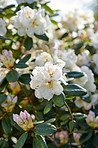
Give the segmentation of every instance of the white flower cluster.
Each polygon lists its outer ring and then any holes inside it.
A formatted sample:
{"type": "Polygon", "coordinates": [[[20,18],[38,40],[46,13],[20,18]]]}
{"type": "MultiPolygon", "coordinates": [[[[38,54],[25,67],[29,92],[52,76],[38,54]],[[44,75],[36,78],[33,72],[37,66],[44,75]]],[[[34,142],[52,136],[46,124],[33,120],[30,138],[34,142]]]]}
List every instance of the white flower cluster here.
{"type": "Polygon", "coordinates": [[[96,33],[92,34],[91,39],[91,45],[95,47],[94,48],[98,50],[98,30],[96,33]]]}
{"type": "Polygon", "coordinates": [[[1,18],[0,19],[0,35],[6,34],[7,31],[5,27],[6,25],[5,21],[1,18]]]}
{"type": "Polygon", "coordinates": [[[19,4],[23,3],[27,3],[31,4],[36,1],[38,0],[17,0],[18,5],[19,4]]]}
{"type": "Polygon", "coordinates": [[[85,24],[90,24],[94,22],[94,19],[93,12],[89,10],[90,11],[83,11],[76,10],[72,11],[69,11],[65,14],[62,16],[62,21],[61,19],[62,26],[66,29],[68,29],[72,31],[82,30],[85,26],[85,24]]]}
{"type": "Polygon", "coordinates": [[[19,29],[18,30],[18,34],[21,36],[23,36],[27,34],[29,37],[33,37],[34,33],[39,35],[43,35],[49,27],[50,21],[49,17],[48,16],[47,14],[45,17],[45,10],[40,8],[39,10],[33,9],[29,8],[31,7],[25,6],[27,7],[21,7],[21,10],[17,12],[17,15],[13,17],[13,21],[15,28],[19,29]]]}
{"type": "Polygon", "coordinates": [[[36,67],[33,71],[31,76],[31,80],[30,85],[32,89],[35,89],[35,96],[38,98],[43,98],[49,100],[53,97],[54,93],[56,95],[60,95],[63,91],[63,87],[61,86],[60,81],[62,78],[62,71],[59,66],[55,65],[54,65],[51,63],[47,62],[45,65],[45,66],[40,67],[36,67]]]}
{"type": "Polygon", "coordinates": [[[94,70],[97,75],[98,73],[98,53],[96,53],[93,57],[93,61],[95,65],[95,66],[94,70]]]}

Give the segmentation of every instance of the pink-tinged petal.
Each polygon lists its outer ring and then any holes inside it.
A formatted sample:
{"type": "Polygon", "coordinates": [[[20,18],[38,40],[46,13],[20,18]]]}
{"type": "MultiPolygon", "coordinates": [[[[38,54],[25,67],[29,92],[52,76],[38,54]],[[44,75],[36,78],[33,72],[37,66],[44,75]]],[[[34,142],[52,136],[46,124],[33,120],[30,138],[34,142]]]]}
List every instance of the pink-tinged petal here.
{"type": "Polygon", "coordinates": [[[31,114],[32,121],[33,120],[35,120],[35,115],[31,114]]]}
{"type": "Polygon", "coordinates": [[[23,124],[23,122],[21,118],[20,119],[19,115],[15,114],[13,114],[13,120],[18,124],[23,124]]]}
{"type": "Polygon", "coordinates": [[[27,121],[29,121],[30,118],[30,114],[25,110],[24,112],[26,116],[27,121]]]}
{"type": "Polygon", "coordinates": [[[12,102],[15,104],[17,101],[17,96],[13,98],[12,102]]]}
{"type": "Polygon", "coordinates": [[[20,118],[23,120],[27,119],[26,118],[26,114],[25,113],[21,111],[20,114],[20,118]]]}

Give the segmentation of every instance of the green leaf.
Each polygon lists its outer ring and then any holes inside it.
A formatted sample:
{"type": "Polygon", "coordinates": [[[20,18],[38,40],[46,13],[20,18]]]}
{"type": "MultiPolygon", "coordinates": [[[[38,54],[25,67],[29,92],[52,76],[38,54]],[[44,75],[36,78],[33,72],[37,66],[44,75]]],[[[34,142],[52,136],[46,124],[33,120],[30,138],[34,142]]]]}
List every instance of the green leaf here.
{"type": "Polygon", "coordinates": [[[12,70],[8,72],[6,76],[6,79],[10,82],[16,82],[18,79],[19,78],[18,73],[16,70],[12,70]]]}
{"type": "Polygon", "coordinates": [[[67,32],[63,34],[60,38],[60,40],[61,40],[69,35],[68,34],[67,32]]]}
{"type": "Polygon", "coordinates": [[[53,102],[52,104],[52,100],[50,100],[46,105],[44,109],[44,114],[46,114],[51,110],[53,102]]]}
{"type": "Polygon", "coordinates": [[[68,72],[67,75],[68,77],[73,78],[79,78],[84,76],[83,72],[79,72],[73,71],[72,72],[68,72]]]}
{"type": "Polygon", "coordinates": [[[88,116],[86,114],[78,113],[73,113],[73,114],[77,120],[82,120],[86,118],[88,116]]]}
{"type": "Polygon", "coordinates": [[[69,85],[64,85],[64,90],[65,94],[73,96],[81,96],[87,94],[87,90],[77,84],[67,84],[69,85]]]}
{"type": "Polygon", "coordinates": [[[45,140],[44,137],[38,135],[34,137],[33,140],[33,147],[36,148],[48,148],[45,140]]]}
{"type": "Polygon", "coordinates": [[[7,99],[7,95],[3,94],[0,94],[0,105],[7,99]]]}
{"type": "Polygon", "coordinates": [[[33,39],[29,37],[27,37],[24,42],[24,47],[27,49],[25,50],[30,50],[33,46],[33,39]]]}
{"type": "Polygon", "coordinates": [[[9,148],[9,146],[8,142],[4,140],[0,140],[0,148],[9,148]]]}
{"type": "Polygon", "coordinates": [[[75,53],[78,54],[79,54],[81,47],[85,44],[82,42],[78,43],[77,42],[75,49],[75,53]]]}
{"type": "Polygon", "coordinates": [[[39,135],[43,135],[44,136],[52,134],[56,131],[56,127],[55,126],[50,124],[51,123],[41,123],[43,124],[39,124],[35,126],[34,132],[39,135]]]}
{"type": "Polygon", "coordinates": [[[98,147],[98,134],[94,134],[92,138],[92,142],[95,147],[98,147]]]}
{"type": "Polygon", "coordinates": [[[18,64],[22,63],[20,64],[24,64],[31,58],[31,54],[28,54],[24,56],[18,63],[18,64]]]}
{"type": "Polygon", "coordinates": [[[43,40],[48,41],[50,39],[45,35],[47,34],[40,35],[34,34],[37,38],[43,40]]]}
{"type": "Polygon", "coordinates": [[[69,123],[69,128],[70,132],[72,132],[76,124],[75,120],[71,121],[69,123]]]}
{"type": "Polygon", "coordinates": [[[28,65],[23,63],[19,63],[15,65],[15,68],[18,68],[23,69],[28,67],[28,65]]]}
{"type": "Polygon", "coordinates": [[[20,76],[19,79],[20,82],[25,84],[29,84],[31,80],[30,78],[30,74],[24,74],[20,76]]]}
{"type": "Polygon", "coordinates": [[[28,136],[28,133],[26,132],[22,134],[18,140],[16,144],[15,148],[22,148],[24,144],[25,143],[28,136]]]}
{"type": "Polygon", "coordinates": [[[5,10],[9,9],[16,6],[13,4],[11,5],[9,5],[2,9],[5,10]]]}
{"type": "Polygon", "coordinates": [[[2,122],[2,127],[4,131],[6,134],[7,135],[11,135],[12,133],[12,129],[9,119],[5,118],[3,118],[1,124],[2,122]]]}
{"type": "Polygon", "coordinates": [[[4,36],[0,36],[0,39],[5,40],[12,40],[9,38],[4,36]]]}
{"type": "Polygon", "coordinates": [[[43,8],[51,14],[54,14],[52,9],[48,6],[45,4],[41,6],[43,7],[43,8]]]}
{"type": "Polygon", "coordinates": [[[54,95],[52,99],[55,105],[59,107],[62,107],[65,103],[65,98],[64,94],[59,94],[61,95],[56,96],[58,95],[54,95]]]}
{"type": "Polygon", "coordinates": [[[48,120],[44,123],[52,123],[57,119],[53,118],[48,120]]]}
{"type": "Polygon", "coordinates": [[[60,119],[61,120],[63,121],[68,119],[70,116],[69,114],[65,114],[61,116],[60,119]]]}
{"type": "Polygon", "coordinates": [[[54,20],[51,20],[52,23],[58,27],[58,23],[54,20]]]}
{"type": "Polygon", "coordinates": [[[82,143],[83,143],[89,140],[92,136],[92,131],[90,130],[89,132],[84,134],[81,136],[79,141],[82,143]]]}

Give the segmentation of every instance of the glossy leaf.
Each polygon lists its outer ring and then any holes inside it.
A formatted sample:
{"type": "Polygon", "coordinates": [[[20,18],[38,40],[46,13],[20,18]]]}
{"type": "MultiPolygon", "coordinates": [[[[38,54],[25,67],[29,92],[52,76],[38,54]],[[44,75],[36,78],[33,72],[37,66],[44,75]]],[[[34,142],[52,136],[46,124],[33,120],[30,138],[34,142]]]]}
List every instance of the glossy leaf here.
{"type": "Polygon", "coordinates": [[[33,46],[33,39],[29,37],[27,37],[24,42],[24,47],[27,49],[25,50],[30,50],[33,46]]]}
{"type": "Polygon", "coordinates": [[[48,148],[45,140],[44,137],[38,135],[34,137],[33,140],[33,147],[36,148],[48,148]]]}
{"type": "Polygon", "coordinates": [[[44,114],[46,114],[51,110],[53,102],[52,104],[52,101],[49,101],[46,105],[44,109],[44,114]]]}
{"type": "Polygon", "coordinates": [[[17,81],[19,76],[18,77],[18,72],[16,70],[12,70],[8,72],[6,76],[6,79],[10,82],[16,82],[17,81]]]}
{"type": "Polygon", "coordinates": [[[65,103],[65,98],[64,94],[59,94],[61,95],[54,95],[52,99],[55,105],[59,107],[62,107],[65,103]]]}

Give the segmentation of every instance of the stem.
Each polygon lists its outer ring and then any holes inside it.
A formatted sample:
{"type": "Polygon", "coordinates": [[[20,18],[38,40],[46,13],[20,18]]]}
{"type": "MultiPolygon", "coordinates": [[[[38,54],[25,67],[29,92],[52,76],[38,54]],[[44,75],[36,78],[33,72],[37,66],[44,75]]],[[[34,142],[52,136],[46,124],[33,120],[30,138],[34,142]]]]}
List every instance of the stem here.
{"type": "Polygon", "coordinates": [[[59,147],[59,145],[52,137],[48,136],[47,137],[50,141],[54,142],[57,147],[59,147]]]}
{"type": "Polygon", "coordinates": [[[70,115],[72,122],[73,120],[73,116],[71,111],[67,103],[65,101],[65,106],[66,106],[70,115]]]}
{"type": "Polygon", "coordinates": [[[31,97],[32,96],[29,97],[23,87],[19,81],[17,81],[25,95],[28,99],[29,101],[32,106],[34,113],[36,113],[37,112],[32,102],[31,97]]]}
{"type": "Polygon", "coordinates": [[[6,114],[5,112],[0,118],[0,120],[4,118],[6,114]]]}

